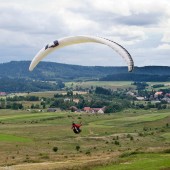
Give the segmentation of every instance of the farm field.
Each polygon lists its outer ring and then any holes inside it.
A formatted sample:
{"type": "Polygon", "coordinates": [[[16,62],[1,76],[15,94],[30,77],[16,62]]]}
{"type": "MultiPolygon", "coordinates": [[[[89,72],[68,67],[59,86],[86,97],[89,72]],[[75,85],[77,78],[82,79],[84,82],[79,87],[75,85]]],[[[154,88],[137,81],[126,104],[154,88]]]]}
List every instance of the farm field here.
{"type": "MultiPolygon", "coordinates": [[[[93,85],[93,87],[100,86],[107,88],[109,88],[113,90],[118,89],[123,89],[127,88],[128,90],[128,88],[135,89],[135,86],[131,84],[134,82],[130,81],[86,81],[84,82],[69,82],[65,83],[66,87],[70,87],[74,88],[78,87],[87,88],[91,88],[93,85]]],[[[150,86],[146,87],[148,91],[149,90],[152,90],[153,88],[152,86],[158,84],[162,84],[165,86],[163,87],[155,88],[153,89],[155,90],[164,89],[170,86],[170,82],[148,82],[146,83],[150,86]]]]}
{"type": "Polygon", "coordinates": [[[71,87],[75,88],[77,86],[84,88],[90,88],[92,85],[93,87],[100,86],[105,87],[113,89],[122,88],[127,88],[131,87],[133,88],[134,86],[130,84],[133,82],[129,81],[86,81],[84,82],[70,82],[66,83],[66,87],[71,87]]]}
{"type": "Polygon", "coordinates": [[[126,110],[123,112],[111,114],[106,114],[102,115],[82,113],[62,112],[51,112],[33,113],[26,111],[0,110],[0,169],[4,169],[9,168],[19,170],[28,169],[34,169],[38,170],[45,169],[90,169],[94,170],[125,169],[137,169],[142,166],[145,169],[155,169],[153,168],[162,169],[169,168],[170,164],[169,160],[170,156],[170,110],[156,111],[158,110],[126,110]],[[71,125],[73,121],[78,122],[82,121],[83,125],[81,134],[77,135],[72,132],[71,125]],[[156,165],[152,163],[156,161],[156,165]]]}
{"type": "MultiPolygon", "coordinates": [[[[113,90],[118,89],[124,89],[128,88],[135,89],[135,86],[131,84],[134,82],[130,81],[85,81],[83,82],[66,82],[65,85],[66,88],[74,88],[72,89],[81,88],[93,88],[97,86],[107,88],[109,88],[113,90]]],[[[68,93],[64,90],[62,91],[47,91],[39,92],[21,93],[13,93],[9,95],[8,96],[8,97],[12,97],[16,95],[17,96],[25,96],[30,95],[28,96],[46,97],[50,97],[48,98],[54,97],[54,94],[64,94],[68,93]]],[[[170,86],[170,82],[146,82],[150,85],[147,88],[147,90],[151,90],[153,89],[152,86],[156,84],[163,84],[166,86],[161,88],[162,89],[166,88],[170,86]]],[[[87,92],[82,91],[78,91],[74,90],[74,94],[86,94],[87,92]]],[[[5,98],[5,96],[0,96],[1,99],[5,98]]],[[[159,90],[160,88],[154,88],[154,90],[159,90]]]]}

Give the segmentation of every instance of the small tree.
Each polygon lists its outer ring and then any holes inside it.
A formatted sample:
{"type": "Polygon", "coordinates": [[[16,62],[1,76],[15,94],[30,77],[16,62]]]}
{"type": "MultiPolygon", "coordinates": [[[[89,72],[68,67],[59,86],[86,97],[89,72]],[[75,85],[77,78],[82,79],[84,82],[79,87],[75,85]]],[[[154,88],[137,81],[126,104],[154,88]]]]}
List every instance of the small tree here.
{"type": "Polygon", "coordinates": [[[127,138],[130,138],[132,136],[129,134],[127,134],[127,138]]]}
{"type": "Polygon", "coordinates": [[[78,144],[76,147],[77,152],[78,151],[80,150],[80,146],[78,144]]]}
{"type": "Polygon", "coordinates": [[[90,151],[86,151],[85,155],[86,154],[87,155],[91,155],[91,152],[90,151]]]}
{"type": "Polygon", "coordinates": [[[61,89],[65,87],[65,85],[60,79],[57,83],[57,89],[61,89]]]}
{"type": "Polygon", "coordinates": [[[31,109],[35,109],[33,108],[35,107],[33,103],[31,106],[31,109]]]}
{"type": "Polygon", "coordinates": [[[116,140],[115,143],[115,145],[119,145],[120,144],[119,141],[116,140]]]}
{"type": "Polygon", "coordinates": [[[133,135],[132,137],[131,135],[130,140],[134,140],[133,135]]]}
{"type": "Polygon", "coordinates": [[[56,152],[58,151],[58,147],[53,147],[53,151],[56,152]]]}

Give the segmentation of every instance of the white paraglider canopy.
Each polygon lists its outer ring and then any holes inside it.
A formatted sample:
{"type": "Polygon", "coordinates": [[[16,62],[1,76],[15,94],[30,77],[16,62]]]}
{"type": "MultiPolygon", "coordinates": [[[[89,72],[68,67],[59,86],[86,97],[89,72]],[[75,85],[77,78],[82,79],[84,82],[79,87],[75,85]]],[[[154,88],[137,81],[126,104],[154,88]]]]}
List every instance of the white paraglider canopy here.
{"type": "Polygon", "coordinates": [[[118,53],[124,59],[128,66],[128,71],[130,72],[132,71],[134,67],[134,63],[132,58],[130,54],[124,47],[117,43],[111,40],[105,38],[94,36],[88,36],[81,35],[77,36],[65,37],[54,41],[48,44],[43,48],[39,51],[33,59],[30,65],[29,70],[32,71],[40,61],[50,53],[60,48],[64,48],[63,47],[75,44],[86,43],[98,43],[106,45],[110,47],[118,53]]]}

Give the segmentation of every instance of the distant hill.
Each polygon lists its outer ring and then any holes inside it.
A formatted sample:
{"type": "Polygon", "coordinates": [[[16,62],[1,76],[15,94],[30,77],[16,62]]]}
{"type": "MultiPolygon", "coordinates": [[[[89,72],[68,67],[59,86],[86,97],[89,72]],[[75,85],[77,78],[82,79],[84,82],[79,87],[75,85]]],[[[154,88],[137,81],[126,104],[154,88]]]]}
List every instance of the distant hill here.
{"type": "Polygon", "coordinates": [[[163,82],[170,81],[170,75],[159,75],[145,74],[147,73],[143,74],[139,74],[133,73],[129,74],[125,73],[125,74],[123,73],[121,74],[115,74],[109,75],[105,77],[98,79],[101,81],[128,81],[143,82],[163,82]]]}
{"type": "Polygon", "coordinates": [[[51,62],[41,62],[31,73],[28,69],[30,64],[30,61],[10,61],[12,62],[0,64],[0,77],[19,78],[39,79],[40,80],[56,80],[60,79],[65,81],[67,80],[71,80],[85,78],[87,79],[100,78],[109,74],[115,73],[123,73],[127,72],[127,68],[125,67],[104,67],[96,66],[92,67],[75,65],[70,65],[57,63],[51,62]]]}
{"type": "Polygon", "coordinates": [[[43,80],[56,80],[60,79],[65,80],[69,80],[85,78],[89,79],[96,78],[100,78],[109,74],[123,73],[127,72],[127,68],[125,67],[104,67],[96,66],[92,67],[75,65],[70,65],[57,63],[49,62],[41,62],[31,73],[28,69],[30,62],[31,61],[10,61],[12,62],[0,64],[0,77],[19,78],[27,78],[43,80]]]}
{"type": "Polygon", "coordinates": [[[4,63],[0,64],[0,76],[1,78],[5,77],[12,78],[20,78],[31,79],[47,81],[54,81],[61,80],[65,81],[74,80],[88,79],[89,80],[94,79],[109,80],[107,79],[114,80],[119,80],[121,79],[117,77],[122,77],[121,81],[122,80],[131,80],[133,81],[133,76],[140,76],[145,77],[147,74],[147,82],[154,75],[155,79],[159,74],[159,77],[163,76],[166,81],[170,75],[170,67],[166,66],[155,66],[135,67],[135,68],[133,73],[128,73],[127,71],[127,67],[114,67],[92,66],[88,66],[70,65],[51,62],[40,62],[38,66],[31,73],[28,69],[30,64],[30,61],[10,61],[12,62],[4,63]],[[131,78],[127,79],[127,77],[131,78]],[[108,77],[109,74],[109,79],[108,77]]]}
{"type": "Polygon", "coordinates": [[[155,82],[162,81],[170,81],[170,67],[164,66],[156,66],[136,67],[132,73],[128,73],[127,67],[116,67],[88,66],[70,65],[51,62],[41,62],[31,73],[28,69],[31,61],[10,61],[12,62],[4,63],[0,64],[0,91],[9,92],[25,92],[38,91],[55,90],[59,89],[56,82],[60,81],[86,81],[90,80],[109,81],[157,81],[155,82]]]}

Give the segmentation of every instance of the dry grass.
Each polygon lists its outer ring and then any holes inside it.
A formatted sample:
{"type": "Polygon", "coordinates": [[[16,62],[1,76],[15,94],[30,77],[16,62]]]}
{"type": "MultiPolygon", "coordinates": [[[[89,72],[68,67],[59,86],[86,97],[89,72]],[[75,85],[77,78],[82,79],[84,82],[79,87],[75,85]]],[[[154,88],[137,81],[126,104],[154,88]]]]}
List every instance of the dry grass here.
{"type": "Polygon", "coordinates": [[[170,133],[170,128],[165,126],[170,119],[167,110],[165,113],[160,111],[161,116],[155,117],[159,113],[151,113],[140,111],[134,114],[126,112],[110,115],[87,115],[85,114],[79,115],[72,113],[32,113],[21,111],[2,110],[0,114],[0,123],[1,134],[7,134],[8,138],[4,141],[0,139],[0,169],[5,169],[7,165],[12,169],[18,170],[31,169],[42,170],[63,169],[86,169],[98,165],[106,164],[114,161],[118,159],[120,154],[128,151],[147,152],[161,152],[169,147],[169,139],[166,135],[170,133]],[[71,125],[72,121],[80,121],[79,117],[81,117],[81,121],[83,121],[82,133],[78,135],[74,134],[71,130],[71,125]],[[27,142],[19,141],[14,141],[10,138],[13,136],[19,137],[16,139],[26,138],[31,140],[27,142]],[[54,152],[52,147],[58,147],[58,151],[54,152]],[[80,146],[80,150],[76,151],[76,146],[80,146]],[[115,144],[115,141],[119,141],[119,144],[115,144]],[[135,117],[138,118],[137,124],[135,117]],[[139,136],[140,132],[144,135],[139,136]],[[131,140],[130,135],[134,138],[131,140]]]}

